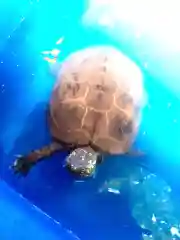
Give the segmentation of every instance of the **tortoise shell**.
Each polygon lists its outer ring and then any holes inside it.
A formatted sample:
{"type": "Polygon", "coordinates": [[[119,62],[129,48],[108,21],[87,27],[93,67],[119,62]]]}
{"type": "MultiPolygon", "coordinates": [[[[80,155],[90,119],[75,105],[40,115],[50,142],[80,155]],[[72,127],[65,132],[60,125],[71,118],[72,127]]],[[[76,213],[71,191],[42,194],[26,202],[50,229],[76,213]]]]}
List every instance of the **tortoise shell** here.
{"type": "Polygon", "coordinates": [[[79,146],[88,144],[96,147],[99,151],[111,154],[122,154],[128,152],[135,138],[138,131],[141,119],[141,112],[144,104],[145,94],[143,84],[143,80],[141,72],[137,65],[115,48],[110,46],[95,46],[80,50],[72,54],[64,61],[58,74],[57,81],[53,90],[50,102],[50,127],[52,135],[55,139],[69,144],[73,144],[79,146]]]}

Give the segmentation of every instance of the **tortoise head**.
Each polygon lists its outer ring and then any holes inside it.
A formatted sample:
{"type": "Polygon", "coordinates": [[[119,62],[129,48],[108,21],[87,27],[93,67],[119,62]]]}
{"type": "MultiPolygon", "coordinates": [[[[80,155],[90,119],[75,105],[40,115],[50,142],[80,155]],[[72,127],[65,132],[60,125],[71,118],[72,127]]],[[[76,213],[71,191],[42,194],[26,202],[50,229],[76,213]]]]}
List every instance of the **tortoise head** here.
{"type": "Polygon", "coordinates": [[[90,177],[94,175],[99,158],[99,154],[95,152],[90,148],[78,148],[76,149],[70,153],[66,159],[66,166],[70,171],[78,176],[83,177],[90,177]]]}

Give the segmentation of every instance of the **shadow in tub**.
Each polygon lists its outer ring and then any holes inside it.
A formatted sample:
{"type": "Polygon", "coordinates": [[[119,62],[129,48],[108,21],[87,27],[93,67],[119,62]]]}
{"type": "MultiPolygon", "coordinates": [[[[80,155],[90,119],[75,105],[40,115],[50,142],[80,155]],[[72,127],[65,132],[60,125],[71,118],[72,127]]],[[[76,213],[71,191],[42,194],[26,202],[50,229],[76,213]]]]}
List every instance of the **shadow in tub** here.
{"type": "MultiPolygon", "coordinates": [[[[43,102],[38,104],[37,104],[33,111],[29,115],[24,123],[24,127],[22,131],[19,136],[14,143],[14,147],[12,151],[6,156],[6,161],[3,161],[3,178],[10,183],[18,190],[22,182],[24,186],[28,183],[27,187],[31,186],[35,187],[38,185],[46,185],[46,179],[50,178],[50,176],[45,174],[54,170],[55,170],[59,167],[58,171],[62,171],[61,170],[63,164],[63,160],[67,154],[65,152],[52,155],[53,157],[48,158],[41,162],[36,165],[30,171],[27,177],[23,177],[16,175],[14,175],[13,171],[10,167],[18,154],[26,155],[26,154],[35,149],[41,148],[42,146],[47,145],[51,142],[51,138],[48,124],[47,123],[47,116],[48,104],[43,102]],[[36,179],[36,185],[34,182],[36,179]],[[46,172],[47,169],[47,173],[46,172]]],[[[61,178],[61,174],[57,174],[60,176],[61,178]]],[[[51,174],[54,175],[54,173],[51,174]]],[[[64,173],[64,169],[63,170],[64,173]]]]}
{"type": "MultiPolygon", "coordinates": [[[[34,204],[56,220],[62,223],[64,227],[71,229],[82,239],[88,240],[93,239],[98,239],[108,240],[113,238],[115,240],[121,236],[125,239],[140,239],[140,231],[132,219],[131,215],[128,208],[128,203],[126,197],[121,195],[116,195],[111,193],[99,194],[98,190],[105,180],[107,176],[111,171],[112,163],[112,159],[107,160],[98,169],[96,178],[91,178],[83,182],[77,182],[73,177],[63,166],[63,161],[67,154],[64,152],[54,154],[52,157],[41,162],[32,169],[27,177],[17,177],[9,167],[15,159],[15,154],[26,154],[31,150],[42,146],[46,144],[50,143],[51,139],[47,122],[47,103],[39,103],[30,115],[25,123],[24,128],[21,134],[14,144],[14,149],[8,155],[4,154],[2,167],[2,173],[3,179],[13,187],[16,191],[20,193],[34,204]],[[136,229],[137,237],[128,235],[132,232],[128,230],[133,228],[136,229]]],[[[113,164],[117,163],[113,159],[113,164]]]]}

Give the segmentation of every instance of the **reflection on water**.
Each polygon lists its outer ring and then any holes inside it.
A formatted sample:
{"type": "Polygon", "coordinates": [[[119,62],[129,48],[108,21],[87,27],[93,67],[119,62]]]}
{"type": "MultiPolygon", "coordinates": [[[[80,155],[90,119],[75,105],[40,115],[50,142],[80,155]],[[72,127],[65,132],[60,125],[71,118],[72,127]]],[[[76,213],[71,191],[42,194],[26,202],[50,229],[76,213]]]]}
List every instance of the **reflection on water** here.
{"type": "Polygon", "coordinates": [[[120,194],[124,189],[128,189],[128,193],[130,200],[131,204],[132,214],[141,228],[145,229],[150,231],[150,233],[143,232],[143,239],[147,240],[148,239],[163,240],[180,239],[180,217],[179,206],[176,199],[173,195],[171,187],[163,180],[155,174],[150,173],[146,170],[140,167],[136,166],[132,171],[126,171],[126,177],[111,179],[108,182],[107,180],[99,190],[101,192],[106,192],[104,191],[112,192],[115,194],[120,194]]]}

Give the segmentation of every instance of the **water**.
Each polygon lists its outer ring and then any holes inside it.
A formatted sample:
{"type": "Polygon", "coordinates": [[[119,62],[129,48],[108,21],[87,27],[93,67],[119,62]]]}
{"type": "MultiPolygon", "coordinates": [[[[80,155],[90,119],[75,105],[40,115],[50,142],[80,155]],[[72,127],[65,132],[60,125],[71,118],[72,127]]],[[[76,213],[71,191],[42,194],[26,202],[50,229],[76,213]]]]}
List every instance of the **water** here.
{"type": "MultiPolygon", "coordinates": [[[[137,239],[142,239],[142,231],[139,226],[146,228],[153,232],[153,238],[145,235],[150,231],[143,231],[143,239],[173,239],[170,229],[175,232],[175,228],[179,227],[180,216],[177,211],[179,172],[180,167],[179,160],[180,156],[179,145],[180,121],[179,88],[178,83],[180,74],[178,63],[180,59],[180,55],[175,49],[175,44],[165,45],[165,37],[163,43],[157,37],[157,33],[153,39],[149,32],[139,36],[132,24],[118,20],[116,24],[117,32],[108,27],[103,27],[96,22],[102,11],[93,15],[85,15],[82,22],[82,16],[87,9],[87,4],[80,1],[78,8],[75,3],[70,11],[68,3],[59,5],[59,1],[51,1],[51,4],[45,1],[33,2],[25,1],[14,6],[10,0],[7,4],[2,5],[3,12],[1,21],[0,58],[0,84],[1,88],[0,101],[1,114],[0,143],[0,152],[1,156],[0,167],[0,175],[11,187],[55,220],[61,223],[64,228],[72,230],[79,238],[84,240],[137,239]],[[148,104],[144,110],[142,123],[136,144],[140,149],[146,153],[142,160],[157,177],[152,178],[150,172],[134,164],[134,159],[130,157],[124,157],[108,158],[98,169],[96,177],[83,182],[75,182],[73,177],[62,167],[62,162],[67,153],[57,154],[52,158],[37,165],[26,178],[17,178],[9,168],[17,154],[22,154],[51,142],[45,114],[47,108],[49,96],[54,83],[54,79],[49,70],[49,64],[43,60],[42,51],[51,50],[57,47],[61,49],[60,58],[61,62],[71,52],[90,45],[107,43],[116,46],[138,64],[145,76],[145,86],[148,93],[148,104]],[[60,37],[64,37],[63,43],[59,46],[55,44],[60,37]],[[13,10],[14,21],[9,20],[13,10]],[[167,202],[166,207],[161,203],[167,202]],[[162,211],[159,206],[164,206],[162,211]]],[[[104,13],[108,10],[104,8],[104,13]]]]}

